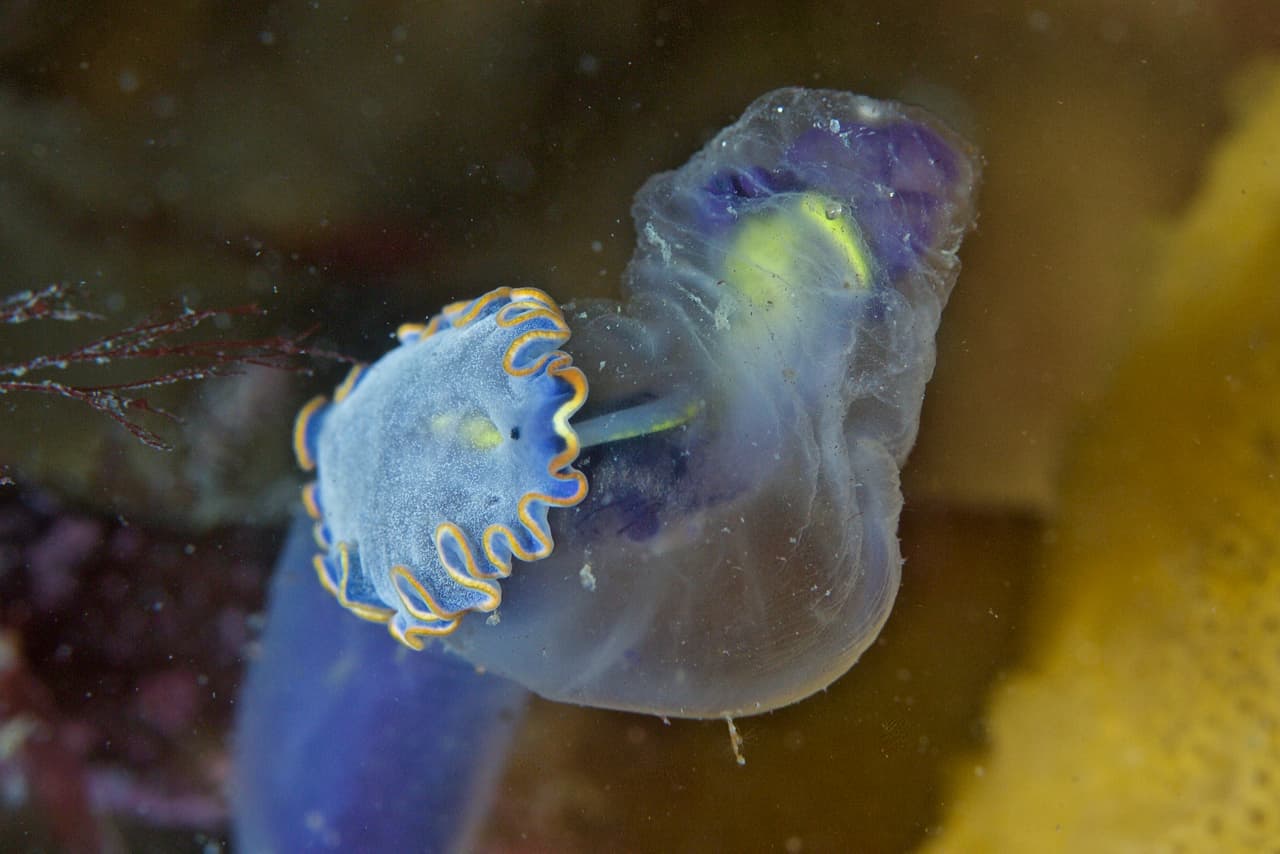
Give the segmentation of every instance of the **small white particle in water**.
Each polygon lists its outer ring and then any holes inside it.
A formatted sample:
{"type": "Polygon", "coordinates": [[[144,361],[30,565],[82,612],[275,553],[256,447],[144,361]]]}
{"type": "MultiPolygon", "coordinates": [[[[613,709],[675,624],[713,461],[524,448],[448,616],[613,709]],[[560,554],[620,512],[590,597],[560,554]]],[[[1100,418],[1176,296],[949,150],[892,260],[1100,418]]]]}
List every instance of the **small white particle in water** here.
{"type": "Polygon", "coordinates": [[[404,43],[408,37],[408,27],[402,24],[395,26],[392,30],[391,35],[392,41],[398,44],[404,43]]]}
{"type": "Polygon", "coordinates": [[[117,80],[120,91],[126,94],[131,94],[137,91],[140,85],[140,81],[138,76],[132,69],[124,69],[119,72],[117,80]]]}
{"type": "Polygon", "coordinates": [[[784,845],[787,854],[800,854],[803,850],[803,840],[798,836],[790,836],[785,840],[784,845]]]}
{"type": "Polygon", "coordinates": [[[713,318],[714,328],[718,331],[727,331],[730,327],[730,320],[729,322],[730,309],[727,299],[722,301],[717,306],[713,314],[713,318]]]}
{"type": "Polygon", "coordinates": [[[745,766],[746,762],[745,756],[742,750],[743,740],[737,729],[731,715],[725,715],[724,718],[727,724],[731,747],[735,758],[736,763],[740,766],[745,766]]]}
{"type": "Polygon", "coordinates": [[[590,564],[586,563],[582,567],[579,572],[580,581],[583,588],[590,592],[594,592],[596,588],[596,579],[594,575],[590,564]]]}
{"type": "Polygon", "coordinates": [[[644,229],[644,235],[647,240],[659,249],[664,264],[670,264],[672,260],[672,253],[670,245],[659,235],[655,226],[652,222],[646,222],[644,229]]]}
{"type": "Polygon", "coordinates": [[[486,625],[491,626],[495,626],[499,624],[501,619],[499,614],[496,610],[488,616],[485,621],[486,625]]]}
{"type": "Polygon", "coordinates": [[[269,30],[264,30],[258,33],[258,40],[262,46],[271,46],[275,44],[276,40],[275,34],[269,30]]]}
{"type": "Polygon", "coordinates": [[[1043,33],[1049,30],[1051,23],[1051,19],[1048,13],[1042,10],[1037,9],[1029,12],[1028,17],[1028,26],[1034,31],[1043,33]]]}
{"type": "Polygon", "coordinates": [[[592,252],[598,254],[603,251],[603,245],[601,241],[596,240],[591,242],[590,247],[592,252]]]}

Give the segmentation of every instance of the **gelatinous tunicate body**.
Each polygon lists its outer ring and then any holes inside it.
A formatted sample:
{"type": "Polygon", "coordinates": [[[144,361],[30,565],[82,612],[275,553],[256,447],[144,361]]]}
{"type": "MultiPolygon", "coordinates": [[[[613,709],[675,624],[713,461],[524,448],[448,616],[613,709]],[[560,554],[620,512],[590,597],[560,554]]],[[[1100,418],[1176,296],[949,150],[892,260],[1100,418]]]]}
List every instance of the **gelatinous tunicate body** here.
{"type": "Polygon", "coordinates": [[[402,346],[339,392],[339,402],[304,409],[296,436],[300,460],[317,468],[318,486],[309,493],[322,552],[316,571],[344,605],[414,645],[434,634],[469,661],[560,701],[689,717],[752,714],[802,699],[843,674],[881,631],[900,582],[898,471],[914,440],[942,308],[958,273],[957,248],[972,219],[977,157],[964,142],[921,111],[838,92],[788,89],[765,95],[682,168],[650,179],[633,205],[638,245],[626,275],[624,301],[571,301],[560,312],[541,291],[505,289],[446,309],[441,318],[402,336],[402,346]]]}
{"type": "Polygon", "coordinates": [[[509,743],[526,707],[527,691],[508,680],[483,674],[440,647],[416,654],[393,642],[378,627],[341,615],[313,574],[311,524],[296,524],[277,565],[271,590],[267,626],[238,704],[234,772],[229,790],[236,850],[261,854],[313,851],[468,851],[506,760],[509,743]]]}

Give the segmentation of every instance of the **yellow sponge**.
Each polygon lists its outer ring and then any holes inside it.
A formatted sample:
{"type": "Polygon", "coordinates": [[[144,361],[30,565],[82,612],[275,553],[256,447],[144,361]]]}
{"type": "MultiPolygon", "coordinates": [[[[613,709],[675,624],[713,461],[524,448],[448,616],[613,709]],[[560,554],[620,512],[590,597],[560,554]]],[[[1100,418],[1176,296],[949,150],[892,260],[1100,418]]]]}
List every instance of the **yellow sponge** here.
{"type": "Polygon", "coordinates": [[[1270,851],[1280,837],[1280,75],[1274,68],[1254,90],[1248,116],[1213,158],[1206,183],[1171,237],[1148,318],[1100,406],[1087,418],[1063,476],[1060,519],[1046,549],[1045,579],[1034,616],[1031,660],[997,692],[989,711],[990,752],[964,765],[931,851],[1270,851]]]}

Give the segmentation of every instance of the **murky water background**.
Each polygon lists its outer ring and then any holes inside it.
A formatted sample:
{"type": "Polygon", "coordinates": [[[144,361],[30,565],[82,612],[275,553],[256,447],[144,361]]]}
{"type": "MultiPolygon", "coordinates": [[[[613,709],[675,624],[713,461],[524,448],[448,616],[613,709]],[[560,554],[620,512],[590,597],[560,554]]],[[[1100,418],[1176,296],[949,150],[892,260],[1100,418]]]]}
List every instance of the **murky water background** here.
{"type": "MultiPolygon", "coordinates": [[[[734,764],[723,724],[675,722],[539,703],[522,733],[481,845],[484,851],[906,851],[938,831],[959,781],[981,771],[988,695],[1029,653],[1028,604],[1035,599],[1065,452],[1139,323],[1172,224],[1205,174],[1206,155],[1228,129],[1240,74],[1280,46],[1280,13],[1271,2],[865,3],[356,4],[314,3],[140,7],[130,4],[14,3],[0,10],[0,294],[58,281],[86,281],[85,302],[124,325],[179,299],[199,308],[258,302],[269,316],[239,327],[240,335],[290,333],[318,324],[316,344],[367,359],[383,352],[396,325],[500,284],[537,284],[559,297],[612,294],[631,250],[630,196],[650,173],[676,167],[758,94],[781,85],[824,86],[928,106],[977,143],[987,161],[978,228],[962,249],[964,268],[944,320],[918,446],[904,474],[904,585],[880,642],[831,691],[773,715],[740,721],[748,765],[734,764]]],[[[280,530],[297,492],[286,432],[296,405],[331,382],[269,370],[209,383],[167,400],[187,421],[170,431],[179,449],[160,455],[74,403],[11,395],[1,399],[0,459],[25,488],[47,490],[80,511],[193,538],[234,525],[280,530]]],[[[101,330],[78,324],[11,327],[0,334],[0,362],[73,345],[101,330]]],[[[201,698],[200,757],[190,774],[213,787],[226,695],[201,698]]],[[[129,849],[196,850],[218,832],[154,831],[136,819],[122,821],[129,849]]],[[[16,807],[4,821],[8,840],[48,839],[32,811],[16,807]]],[[[236,543],[226,562],[269,567],[271,548],[236,543]]],[[[48,680],[68,695],[77,685],[65,672],[48,680]]],[[[197,649],[180,666],[200,672],[197,649]]]]}

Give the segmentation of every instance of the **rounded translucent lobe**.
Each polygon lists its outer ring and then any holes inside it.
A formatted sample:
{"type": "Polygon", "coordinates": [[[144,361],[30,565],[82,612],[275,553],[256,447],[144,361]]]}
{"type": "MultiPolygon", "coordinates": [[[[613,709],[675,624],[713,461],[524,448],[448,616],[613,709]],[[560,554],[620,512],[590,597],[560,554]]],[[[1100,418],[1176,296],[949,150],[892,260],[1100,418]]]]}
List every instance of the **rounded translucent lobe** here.
{"type": "Polygon", "coordinates": [[[527,693],[506,679],[478,674],[473,667],[438,648],[409,656],[378,627],[341,615],[310,575],[311,544],[304,519],[296,522],[279,559],[269,595],[269,618],[237,704],[234,762],[227,788],[235,850],[253,852],[352,851],[469,851],[498,784],[512,735],[522,719],[527,693]]]}
{"type": "Polygon", "coordinates": [[[304,504],[316,522],[315,539],[322,550],[314,562],[319,581],[346,608],[363,619],[387,623],[392,634],[410,647],[421,648],[424,637],[452,632],[466,611],[493,611],[501,600],[499,579],[510,573],[512,559],[536,560],[554,547],[546,516],[548,507],[572,505],[585,494],[585,478],[570,466],[579,448],[568,419],[586,396],[585,379],[557,347],[569,333],[557,306],[541,290],[500,288],[478,299],[449,305],[426,325],[405,325],[397,332],[402,345],[368,368],[358,368],[338,387],[332,405],[315,399],[300,412],[293,436],[300,465],[317,470],[317,481],[304,491],[304,504]]]}
{"type": "Polygon", "coordinates": [[[933,336],[958,268],[955,252],[971,220],[977,158],[963,142],[922,112],[841,93],[792,89],[767,94],[680,170],[651,178],[633,204],[638,246],[627,274],[628,301],[579,303],[566,308],[575,360],[589,372],[592,392],[580,424],[676,396],[698,414],[679,425],[587,448],[578,463],[591,482],[585,502],[550,516],[556,551],[533,567],[519,568],[505,581],[500,621],[464,620],[446,642],[465,657],[554,700],[679,716],[704,717],[761,712],[805,697],[844,673],[875,638],[887,618],[900,578],[898,469],[915,438],[924,386],[934,366],[933,336]]]}

